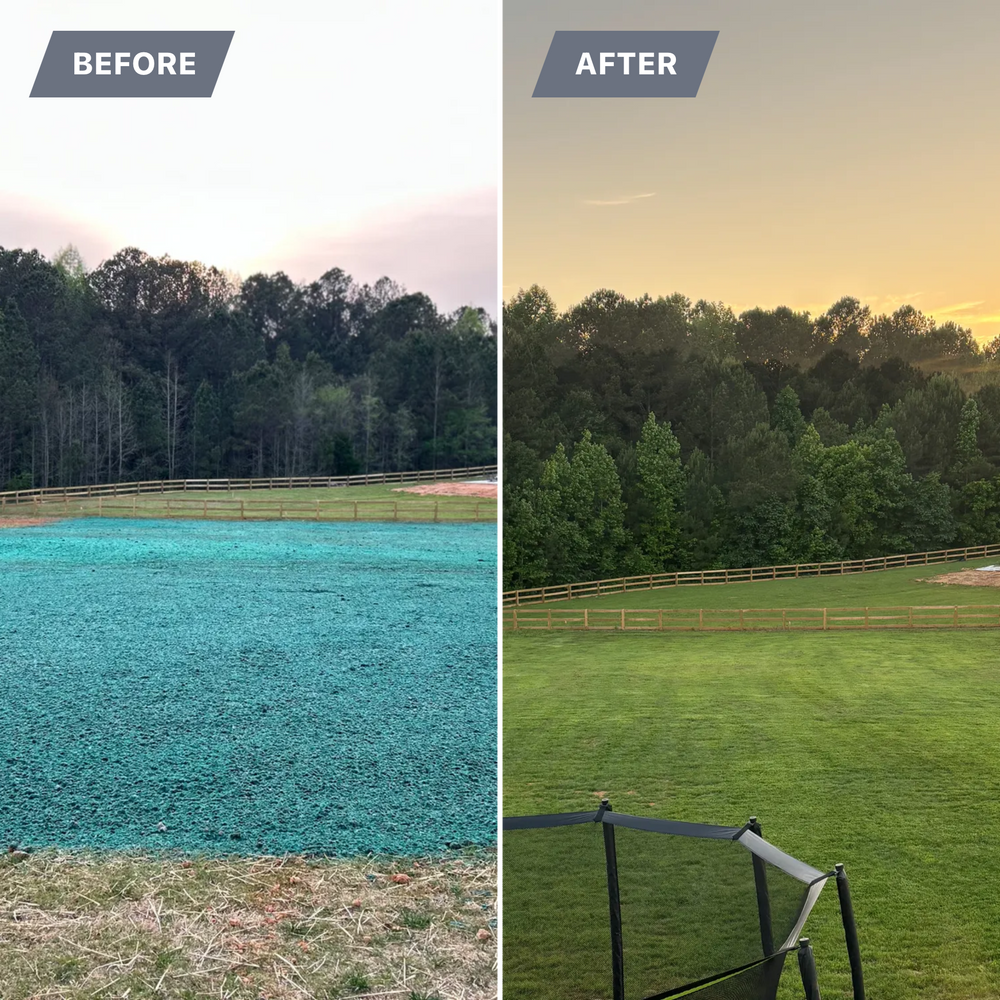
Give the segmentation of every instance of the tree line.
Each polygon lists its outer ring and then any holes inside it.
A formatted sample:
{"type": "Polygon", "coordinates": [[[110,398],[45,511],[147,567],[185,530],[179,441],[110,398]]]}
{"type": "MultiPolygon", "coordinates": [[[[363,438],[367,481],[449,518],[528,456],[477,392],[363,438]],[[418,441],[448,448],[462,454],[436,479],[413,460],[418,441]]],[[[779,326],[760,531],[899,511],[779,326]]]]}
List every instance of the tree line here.
{"type": "Polygon", "coordinates": [[[155,479],[334,475],[489,464],[496,461],[496,324],[483,309],[466,308],[444,316],[425,294],[410,294],[387,278],[361,286],[336,267],[312,283],[297,284],[283,273],[253,275],[242,281],[214,267],[125,248],[88,273],[72,246],[48,260],[36,251],[0,248],[0,488],[13,489],[155,479]]]}
{"type": "Polygon", "coordinates": [[[937,324],[910,305],[880,316],[854,298],[843,298],[817,318],[783,307],[735,313],[723,304],[672,297],[631,299],[603,290],[561,313],[544,290],[535,285],[504,304],[504,586],[509,589],[653,572],[838,560],[1000,541],[1000,338],[980,347],[969,330],[952,323],[937,324]]]}

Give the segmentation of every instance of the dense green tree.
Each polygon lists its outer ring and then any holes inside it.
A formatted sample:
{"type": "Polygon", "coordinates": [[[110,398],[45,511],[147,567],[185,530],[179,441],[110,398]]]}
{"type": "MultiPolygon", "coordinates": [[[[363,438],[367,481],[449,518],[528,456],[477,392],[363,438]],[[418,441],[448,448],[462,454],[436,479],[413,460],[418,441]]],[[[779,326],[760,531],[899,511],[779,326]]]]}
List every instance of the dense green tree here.
{"type": "Polygon", "coordinates": [[[641,506],[639,513],[640,545],[653,573],[678,567],[680,554],[681,530],[680,518],[684,503],[687,484],[681,459],[681,448],[668,423],[657,424],[655,415],[650,412],[636,447],[636,460],[641,506]]]}
{"type": "Polygon", "coordinates": [[[816,319],[784,308],[746,310],[737,317],[727,306],[676,296],[632,299],[605,289],[562,313],[542,288],[521,291],[504,307],[505,457],[505,515],[510,536],[504,579],[551,583],[676,566],[687,568],[858,558],[964,542],[996,540],[999,496],[994,487],[1000,470],[1000,369],[993,348],[979,349],[968,330],[937,322],[909,306],[879,316],[856,299],[843,298],[816,319]],[[567,500],[577,452],[584,440],[599,448],[620,489],[623,535],[602,546],[586,527],[609,528],[585,503],[567,500]]]}
{"type": "Polygon", "coordinates": [[[918,477],[934,471],[943,476],[953,464],[964,400],[964,394],[956,380],[944,375],[935,375],[924,387],[911,390],[892,410],[891,423],[905,454],[908,468],[918,477]]]}
{"type": "Polygon", "coordinates": [[[776,398],[772,411],[771,418],[772,426],[784,434],[788,440],[790,446],[794,447],[803,434],[806,426],[806,422],[799,408],[799,399],[793,388],[788,385],[781,389],[776,398]]]}
{"type": "Polygon", "coordinates": [[[0,311],[0,483],[5,483],[17,477],[19,485],[26,474],[30,476],[32,456],[25,441],[25,432],[30,426],[36,410],[35,387],[39,370],[39,356],[15,299],[9,298],[0,311]]]}
{"type": "Polygon", "coordinates": [[[954,504],[956,517],[957,544],[967,546],[985,544],[994,544],[1000,536],[1000,477],[995,477],[989,480],[980,480],[967,483],[963,485],[955,498],[954,504]]]}
{"type": "Polygon", "coordinates": [[[684,467],[686,485],[684,509],[681,520],[683,555],[683,569],[713,568],[720,565],[719,556],[725,513],[725,498],[721,489],[715,480],[715,475],[711,464],[704,452],[696,448],[690,455],[684,467]]]}
{"type": "Polygon", "coordinates": [[[0,304],[6,317],[0,330],[0,486],[15,477],[37,486],[72,485],[118,479],[258,475],[279,476],[486,463],[496,461],[496,327],[488,315],[474,308],[442,316],[426,295],[408,294],[388,279],[360,287],[336,267],[309,285],[296,285],[285,273],[252,275],[242,282],[204,263],[152,257],[134,246],[123,249],[88,273],[78,253],[69,246],[49,262],[35,252],[0,249],[0,304]]]}

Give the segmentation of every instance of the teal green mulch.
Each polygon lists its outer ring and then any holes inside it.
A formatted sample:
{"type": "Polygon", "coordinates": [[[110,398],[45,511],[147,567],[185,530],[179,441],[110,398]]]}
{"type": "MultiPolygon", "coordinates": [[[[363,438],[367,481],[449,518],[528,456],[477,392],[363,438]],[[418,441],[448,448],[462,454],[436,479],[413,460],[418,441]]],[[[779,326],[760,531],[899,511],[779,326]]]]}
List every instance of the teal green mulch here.
{"type": "Polygon", "coordinates": [[[85,520],[0,531],[0,838],[26,846],[169,849],[232,853],[425,854],[456,845],[496,842],[496,526],[126,521],[85,520]]]}

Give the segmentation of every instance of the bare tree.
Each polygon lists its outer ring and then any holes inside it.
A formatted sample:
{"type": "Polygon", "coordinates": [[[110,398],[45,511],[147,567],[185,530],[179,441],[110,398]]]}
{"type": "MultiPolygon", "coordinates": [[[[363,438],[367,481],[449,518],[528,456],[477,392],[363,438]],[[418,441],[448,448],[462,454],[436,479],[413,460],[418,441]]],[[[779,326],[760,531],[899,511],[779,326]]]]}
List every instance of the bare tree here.
{"type": "Polygon", "coordinates": [[[180,372],[178,363],[172,352],[168,349],[165,355],[165,375],[162,380],[165,398],[165,419],[168,478],[173,480],[175,473],[178,443],[180,439],[180,426],[185,414],[181,401],[180,372]]]}

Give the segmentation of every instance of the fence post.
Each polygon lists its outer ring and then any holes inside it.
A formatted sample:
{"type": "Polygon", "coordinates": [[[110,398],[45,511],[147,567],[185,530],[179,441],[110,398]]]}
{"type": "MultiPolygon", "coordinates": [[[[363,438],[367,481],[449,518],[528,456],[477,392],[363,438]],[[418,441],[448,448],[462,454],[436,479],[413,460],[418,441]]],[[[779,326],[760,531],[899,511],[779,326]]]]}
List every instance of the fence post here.
{"type": "MultiPolygon", "coordinates": [[[[625,609],[621,609],[620,616],[620,626],[622,630],[625,630],[625,609]]],[[[550,613],[551,616],[551,610],[550,613]]]]}
{"type": "Polygon", "coordinates": [[[958,626],[958,608],[956,605],[954,609],[953,620],[953,626],[956,627],[958,626]]]}
{"type": "Polygon", "coordinates": [[[703,609],[699,609],[699,630],[703,630],[703,609]]]}
{"type": "Polygon", "coordinates": [[[398,500],[393,500],[394,510],[394,515],[393,520],[398,522],[398,500]]]}
{"type": "Polygon", "coordinates": [[[809,938],[801,938],[799,942],[798,955],[798,962],[806,1000],[820,1000],[820,995],[815,961],[809,938]]]}
{"type": "MultiPolygon", "coordinates": [[[[765,862],[755,854],[751,852],[755,883],[762,949],[765,957],[772,955],[774,950],[771,910],[765,862]]],[[[762,828],[756,816],[750,816],[748,823],[749,831],[762,838],[762,828]]]]}
{"type": "Polygon", "coordinates": [[[242,497],[240,500],[240,519],[245,521],[245,501],[242,497]]]}
{"type": "Polygon", "coordinates": [[[842,862],[835,865],[837,888],[845,937],[850,963],[853,993],[854,1000],[865,1000],[865,993],[858,936],[848,880],[842,862]]]}
{"type": "Polygon", "coordinates": [[[908,627],[911,628],[913,627],[913,609],[911,605],[908,609],[908,627]]]}
{"type": "Polygon", "coordinates": [[[865,622],[864,626],[866,629],[869,628],[869,609],[867,606],[865,609],[865,622]]]}
{"type": "Polygon", "coordinates": [[[823,630],[827,630],[827,610],[825,607],[823,610],[823,630]]]}
{"type": "Polygon", "coordinates": [[[438,514],[438,501],[434,501],[434,523],[438,523],[439,519],[438,514]]]}
{"type": "Polygon", "coordinates": [[[744,617],[744,609],[741,608],[739,611],[739,630],[745,630],[744,617]]]}
{"type": "Polygon", "coordinates": [[[103,517],[102,510],[102,498],[99,494],[98,499],[98,505],[97,509],[98,513],[98,517],[103,517]]]}
{"type": "MultiPolygon", "coordinates": [[[[616,856],[614,825],[602,822],[606,860],[612,954],[613,1000],[625,1000],[621,909],[616,856]]],[[[607,799],[602,801],[602,817],[604,812],[612,811],[607,799]]]]}
{"type": "Polygon", "coordinates": [[[552,614],[551,609],[548,609],[547,614],[547,629],[550,630],[552,629],[552,614]]]}
{"type": "Polygon", "coordinates": [[[589,629],[588,609],[584,609],[584,629],[589,629]]]}

